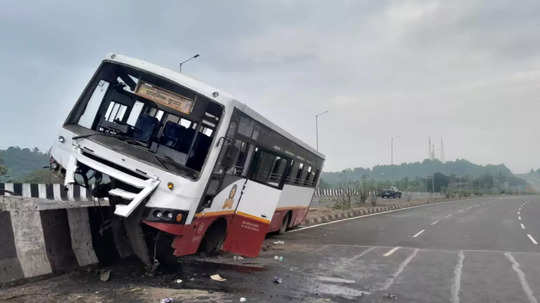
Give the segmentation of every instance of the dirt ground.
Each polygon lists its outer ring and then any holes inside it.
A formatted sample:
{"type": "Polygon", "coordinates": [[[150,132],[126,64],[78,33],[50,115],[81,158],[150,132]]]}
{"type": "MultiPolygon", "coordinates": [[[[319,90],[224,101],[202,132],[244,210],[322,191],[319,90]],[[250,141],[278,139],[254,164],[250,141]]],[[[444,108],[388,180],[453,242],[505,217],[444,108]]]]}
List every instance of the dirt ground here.
{"type": "MultiPolygon", "coordinates": [[[[273,255],[280,252],[284,247],[281,243],[277,245],[273,244],[275,235],[270,235],[263,246],[260,257],[251,259],[236,260],[234,255],[226,253],[214,257],[188,256],[179,258],[176,266],[172,267],[160,266],[156,273],[151,275],[145,272],[142,264],[136,258],[123,260],[112,266],[107,267],[99,266],[94,266],[78,269],[71,272],[19,282],[15,285],[10,285],[0,288],[0,302],[18,303],[23,302],[39,303],[44,302],[82,302],[86,303],[95,302],[160,302],[164,299],[169,298],[174,302],[239,302],[241,297],[238,293],[249,294],[253,292],[252,287],[242,284],[238,285],[238,281],[253,272],[267,271],[268,264],[278,262],[273,259],[273,255]],[[223,282],[211,280],[210,276],[217,273],[223,276],[228,280],[223,282]],[[110,270],[110,277],[108,281],[101,281],[102,273],[110,270]]],[[[250,302],[254,302],[252,296],[250,302]]]]}
{"type": "Polygon", "coordinates": [[[214,288],[197,289],[197,279],[208,279],[208,276],[201,275],[188,278],[179,285],[175,280],[183,278],[186,273],[180,269],[173,271],[160,271],[153,276],[146,275],[141,264],[136,260],[126,260],[118,264],[108,268],[90,267],[63,274],[45,278],[36,281],[24,282],[20,285],[0,289],[0,302],[130,302],[159,302],[165,298],[172,298],[174,302],[232,302],[228,295],[220,291],[217,283],[214,288]],[[100,279],[100,273],[106,270],[111,270],[110,279],[104,282],[100,279]]]}

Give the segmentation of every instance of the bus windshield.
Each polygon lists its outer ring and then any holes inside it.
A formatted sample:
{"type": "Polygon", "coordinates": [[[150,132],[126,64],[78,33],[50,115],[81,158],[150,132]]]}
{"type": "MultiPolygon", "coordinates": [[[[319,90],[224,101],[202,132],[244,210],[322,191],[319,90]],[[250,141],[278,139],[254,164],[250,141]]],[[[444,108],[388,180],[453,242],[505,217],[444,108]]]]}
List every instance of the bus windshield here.
{"type": "Polygon", "coordinates": [[[202,168],[218,126],[223,109],[221,105],[202,95],[177,84],[148,72],[123,65],[105,62],[101,66],[70,114],[64,126],[83,136],[111,148],[180,175],[197,178],[202,168]]]}

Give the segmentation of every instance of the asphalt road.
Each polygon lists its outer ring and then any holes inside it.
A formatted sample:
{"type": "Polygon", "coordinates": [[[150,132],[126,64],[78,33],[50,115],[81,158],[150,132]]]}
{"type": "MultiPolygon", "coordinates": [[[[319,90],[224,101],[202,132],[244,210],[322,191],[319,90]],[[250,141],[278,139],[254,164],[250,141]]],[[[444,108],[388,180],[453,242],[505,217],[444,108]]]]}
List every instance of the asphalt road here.
{"type": "Polygon", "coordinates": [[[520,197],[490,197],[428,205],[401,211],[296,230],[282,235],[272,237],[267,241],[285,240],[284,250],[271,249],[262,253],[258,261],[264,263],[267,270],[248,274],[239,274],[232,271],[223,273],[231,278],[228,283],[227,292],[257,301],[276,302],[440,302],[535,302],[540,299],[540,249],[536,241],[540,239],[540,197],[524,196],[520,197]],[[280,284],[272,284],[275,275],[284,281],[280,284]],[[285,257],[282,262],[272,259],[276,255],[285,257]]]}
{"type": "Polygon", "coordinates": [[[515,302],[537,303],[540,297],[540,221],[540,196],[488,197],[432,204],[355,219],[348,219],[318,226],[297,229],[284,234],[269,236],[259,258],[236,260],[230,255],[207,259],[192,257],[182,257],[178,267],[151,277],[141,272],[140,263],[134,261],[112,267],[112,281],[102,283],[95,273],[81,271],[18,287],[0,290],[0,297],[14,302],[158,302],[161,297],[170,296],[184,302],[239,302],[243,296],[249,302],[515,302]],[[208,277],[218,272],[226,281],[214,281],[208,277]],[[47,296],[35,296],[46,290],[47,296]]]}

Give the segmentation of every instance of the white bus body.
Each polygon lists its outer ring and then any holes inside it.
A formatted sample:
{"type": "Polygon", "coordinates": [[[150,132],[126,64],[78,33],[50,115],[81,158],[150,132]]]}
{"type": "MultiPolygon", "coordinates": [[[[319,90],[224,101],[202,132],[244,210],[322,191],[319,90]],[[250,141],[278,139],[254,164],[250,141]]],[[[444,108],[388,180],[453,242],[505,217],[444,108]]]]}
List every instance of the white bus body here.
{"type": "Polygon", "coordinates": [[[170,237],[164,250],[171,248],[175,256],[192,254],[201,249],[211,252],[219,248],[250,257],[257,256],[266,233],[298,225],[306,215],[325,157],[228,94],[182,74],[139,60],[113,53],[105,58],[75,105],[59,133],[58,139],[51,151],[52,159],[65,174],[65,184],[78,183],[91,188],[96,197],[108,198],[114,209],[114,220],[124,222],[112,226],[123,226],[133,250],[142,261],[149,265],[152,259],[146,244],[156,240],[143,234],[142,224],[170,237]]]}

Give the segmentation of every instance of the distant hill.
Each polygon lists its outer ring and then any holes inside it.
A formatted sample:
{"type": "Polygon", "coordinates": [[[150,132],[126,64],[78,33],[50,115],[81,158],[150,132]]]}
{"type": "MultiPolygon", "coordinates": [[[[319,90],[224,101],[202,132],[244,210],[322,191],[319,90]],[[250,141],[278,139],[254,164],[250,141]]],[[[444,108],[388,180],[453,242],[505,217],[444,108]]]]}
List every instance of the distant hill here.
{"type": "Polygon", "coordinates": [[[423,178],[431,176],[435,173],[441,173],[448,176],[453,176],[462,177],[466,176],[475,178],[487,175],[494,176],[514,177],[513,173],[503,164],[497,165],[486,165],[484,166],[475,164],[463,159],[459,159],[455,161],[442,162],[438,160],[431,160],[427,159],[422,162],[406,163],[398,165],[379,165],[372,168],[373,169],[359,167],[347,169],[337,172],[323,172],[322,177],[322,181],[330,185],[343,184],[358,181],[366,178],[378,181],[397,181],[406,178],[423,178]]]}
{"type": "Polygon", "coordinates": [[[535,192],[540,193],[540,169],[536,170],[537,171],[531,170],[529,173],[525,174],[517,174],[516,176],[526,181],[532,188],[535,192]]]}
{"type": "Polygon", "coordinates": [[[35,174],[36,170],[41,170],[49,164],[49,156],[45,153],[40,151],[36,148],[32,149],[28,148],[10,147],[5,150],[0,150],[0,163],[7,168],[7,172],[4,176],[0,176],[0,181],[2,182],[22,180],[26,177],[35,174]]]}

